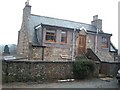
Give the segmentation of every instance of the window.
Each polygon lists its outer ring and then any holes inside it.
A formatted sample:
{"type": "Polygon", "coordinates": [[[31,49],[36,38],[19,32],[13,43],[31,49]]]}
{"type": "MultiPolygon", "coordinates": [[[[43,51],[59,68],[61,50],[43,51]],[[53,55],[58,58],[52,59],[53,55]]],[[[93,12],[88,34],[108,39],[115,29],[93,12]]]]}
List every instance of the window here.
{"type": "Polygon", "coordinates": [[[46,33],[46,41],[52,42],[56,42],[56,34],[55,30],[47,30],[46,33]]]}
{"type": "Polygon", "coordinates": [[[61,31],[61,42],[67,43],[67,32],[65,31],[61,31]]]}
{"type": "Polygon", "coordinates": [[[108,48],[108,42],[107,37],[102,37],[102,48],[108,48]]]}

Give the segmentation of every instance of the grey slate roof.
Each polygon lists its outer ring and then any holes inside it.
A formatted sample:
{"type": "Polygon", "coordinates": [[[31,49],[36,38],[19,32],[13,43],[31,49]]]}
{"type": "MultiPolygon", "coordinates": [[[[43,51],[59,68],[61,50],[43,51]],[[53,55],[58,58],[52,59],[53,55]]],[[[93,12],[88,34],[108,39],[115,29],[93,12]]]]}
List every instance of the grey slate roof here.
{"type": "Polygon", "coordinates": [[[60,19],[43,16],[40,16],[32,14],[31,15],[32,22],[34,20],[37,22],[39,22],[37,25],[41,23],[44,24],[49,25],[62,27],[74,29],[74,28],[79,29],[82,27],[84,27],[86,30],[91,31],[96,31],[96,27],[90,24],[82,23],[73,21],[60,19]]]}
{"type": "Polygon", "coordinates": [[[29,34],[30,34],[29,37],[33,44],[36,44],[37,43],[35,33],[34,27],[40,24],[43,24],[48,25],[61,27],[73,29],[75,28],[76,29],[81,29],[79,28],[84,27],[87,31],[91,31],[96,32],[96,27],[90,24],[83,23],[67,20],[54,18],[43,16],[36,15],[32,14],[30,14],[29,21],[29,31],[30,29],[29,34]]]}

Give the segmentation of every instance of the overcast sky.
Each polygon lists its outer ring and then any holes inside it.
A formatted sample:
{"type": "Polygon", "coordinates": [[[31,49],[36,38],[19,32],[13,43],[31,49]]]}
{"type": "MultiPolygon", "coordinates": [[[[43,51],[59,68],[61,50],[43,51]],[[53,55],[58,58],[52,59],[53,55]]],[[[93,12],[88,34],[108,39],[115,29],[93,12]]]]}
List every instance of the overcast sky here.
{"type": "MultiPolygon", "coordinates": [[[[109,33],[113,35],[111,38],[112,43],[118,48],[118,1],[120,0],[30,0],[30,5],[32,6],[32,10],[31,13],[34,14],[51,17],[57,18],[70,20],[80,22],[86,23],[90,24],[93,19],[93,15],[98,15],[98,18],[103,20],[103,30],[105,33],[109,33]]],[[[0,12],[1,10],[0,19],[1,24],[0,31],[0,44],[17,44],[18,34],[18,30],[20,30],[22,21],[23,8],[24,8],[26,0],[1,0],[0,5],[0,12]]]]}

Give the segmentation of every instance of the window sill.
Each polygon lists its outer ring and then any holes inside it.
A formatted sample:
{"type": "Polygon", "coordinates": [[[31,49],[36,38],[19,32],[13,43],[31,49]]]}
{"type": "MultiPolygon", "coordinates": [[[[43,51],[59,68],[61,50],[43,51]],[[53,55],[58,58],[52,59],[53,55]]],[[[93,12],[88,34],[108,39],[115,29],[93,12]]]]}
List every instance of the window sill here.
{"type": "Polygon", "coordinates": [[[59,42],[59,44],[64,45],[68,44],[64,42],[59,42]]]}
{"type": "Polygon", "coordinates": [[[109,50],[109,48],[102,48],[104,47],[100,48],[104,50],[109,50]]]}
{"type": "Polygon", "coordinates": [[[54,42],[46,41],[43,43],[48,44],[58,44],[63,45],[67,45],[67,43],[61,42],[54,42]]]}
{"type": "Polygon", "coordinates": [[[46,41],[43,43],[49,44],[53,43],[53,44],[57,42],[47,41],[46,41]]]}

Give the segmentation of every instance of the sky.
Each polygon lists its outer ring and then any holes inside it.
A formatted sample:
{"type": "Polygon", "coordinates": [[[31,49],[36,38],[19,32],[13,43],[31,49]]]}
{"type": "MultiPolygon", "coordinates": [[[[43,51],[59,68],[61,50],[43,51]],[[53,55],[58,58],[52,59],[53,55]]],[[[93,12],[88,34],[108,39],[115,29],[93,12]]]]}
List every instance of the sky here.
{"type": "MultiPolygon", "coordinates": [[[[105,33],[109,33],[112,34],[111,40],[117,49],[118,47],[118,1],[120,0],[30,0],[29,2],[32,7],[31,9],[31,13],[34,14],[44,16],[52,17],[62,19],[70,20],[79,22],[86,23],[90,24],[93,19],[93,17],[94,15],[98,15],[98,19],[102,19],[102,28],[105,33]]],[[[1,24],[0,31],[0,45],[3,44],[17,44],[18,36],[18,31],[20,30],[22,22],[22,19],[23,9],[25,5],[26,0],[1,0],[0,5],[0,26],[1,24]]]]}

